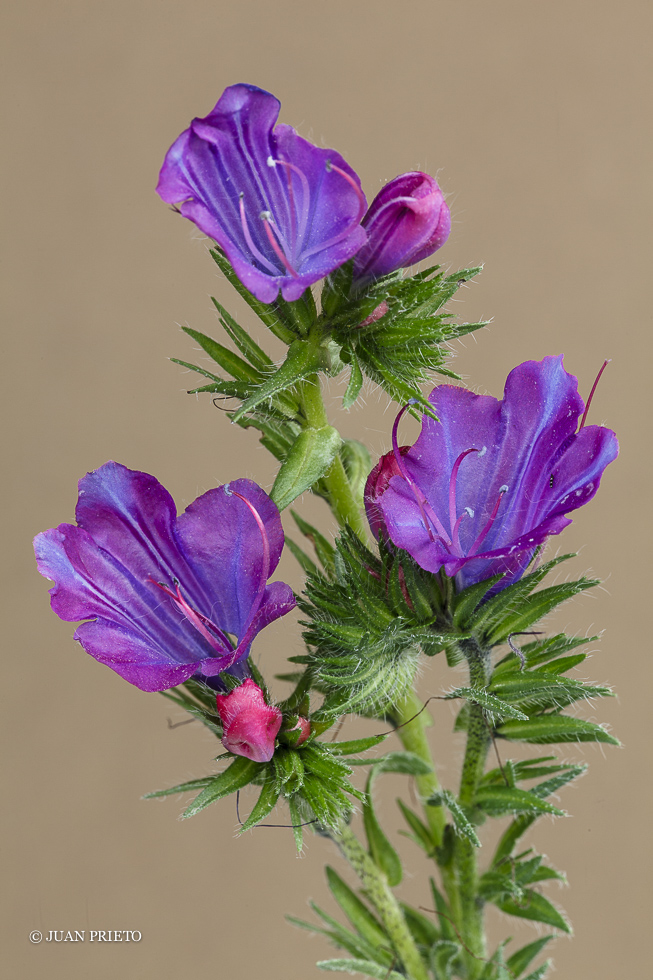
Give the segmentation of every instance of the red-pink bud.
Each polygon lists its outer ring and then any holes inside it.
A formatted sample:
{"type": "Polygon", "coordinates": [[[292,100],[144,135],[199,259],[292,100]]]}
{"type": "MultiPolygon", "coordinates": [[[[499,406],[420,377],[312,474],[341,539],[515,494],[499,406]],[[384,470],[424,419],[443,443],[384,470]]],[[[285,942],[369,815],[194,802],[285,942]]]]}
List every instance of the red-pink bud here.
{"type": "Polygon", "coordinates": [[[291,731],[295,731],[299,730],[301,733],[299,738],[294,747],[298,747],[304,743],[309,737],[311,733],[311,724],[307,717],[299,716],[297,723],[291,731]]]}
{"type": "Polygon", "coordinates": [[[354,261],[354,282],[364,283],[415,263],[429,256],[444,244],[449,236],[451,224],[450,212],[435,178],[421,172],[410,172],[397,177],[384,186],[376,196],[362,221],[368,240],[356,254],[354,261]]]}
{"type": "Polygon", "coordinates": [[[224,731],[222,742],[226,749],[236,755],[243,756],[257,762],[269,762],[274,755],[275,741],[282,722],[282,714],[278,707],[267,705],[261,688],[249,677],[237,688],[227,695],[216,695],[217,710],[222,722],[224,731]]]}
{"type": "MultiPolygon", "coordinates": [[[[377,539],[380,535],[387,540],[387,531],[384,519],[377,501],[384,493],[392,477],[402,475],[394,452],[389,452],[380,458],[378,462],[369,475],[365,486],[364,497],[366,513],[373,534],[377,539]]],[[[399,453],[403,456],[411,447],[406,446],[399,449],[399,453]]]]}

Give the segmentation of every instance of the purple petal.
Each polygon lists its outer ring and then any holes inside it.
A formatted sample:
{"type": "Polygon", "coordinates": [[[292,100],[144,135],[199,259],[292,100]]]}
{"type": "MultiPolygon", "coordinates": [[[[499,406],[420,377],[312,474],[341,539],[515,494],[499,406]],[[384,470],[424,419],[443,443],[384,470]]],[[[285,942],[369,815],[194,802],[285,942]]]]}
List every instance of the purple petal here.
{"type": "Polygon", "coordinates": [[[359,223],[366,206],[359,179],[336,151],[315,147],[286,126],[274,126],[281,105],[274,96],[254,86],[241,84],[227,88],[211,113],[203,119],[195,119],[167,153],[156,190],[165,201],[179,205],[181,212],[223,248],[243,284],[262,302],[272,302],[281,290],[285,300],[298,299],[305,289],[351,257],[367,238],[359,223]],[[330,164],[348,174],[349,180],[336,172],[330,164]]]}

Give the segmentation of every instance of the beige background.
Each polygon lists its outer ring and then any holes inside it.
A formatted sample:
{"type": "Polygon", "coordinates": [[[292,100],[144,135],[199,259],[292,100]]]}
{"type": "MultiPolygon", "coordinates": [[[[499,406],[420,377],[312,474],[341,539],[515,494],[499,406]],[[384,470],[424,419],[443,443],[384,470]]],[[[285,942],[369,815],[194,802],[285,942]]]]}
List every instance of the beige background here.
{"type": "MultiPolygon", "coordinates": [[[[553,626],[606,632],[587,674],[616,685],[621,699],[591,707],[586,715],[611,722],[625,748],[572,747],[562,755],[591,761],[590,775],[562,798],[574,816],[554,826],[544,820],[532,839],[568,874],[572,888],[559,893],[578,934],[555,945],[557,975],[572,980],[614,980],[645,976],[650,933],[650,693],[646,576],[650,565],[650,294],[646,286],[651,221],[650,135],[647,131],[651,13],[645,2],[447,2],[293,2],[173,0],[6,0],[3,216],[5,225],[4,418],[5,668],[5,827],[2,838],[8,865],[3,945],[13,978],[162,980],[195,974],[229,980],[307,980],[321,975],[313,962],[333,954],[325,944],[285,925],[284,912],[305,915],[308,895],[331,907],[320,871],[325,860],[340,864],[329,844],[311,839],[304,858],[296,861],[288,830],[260,830],[236,841],[233,802],[213,807],[192,821],[178,822],[181,801],[140,802],[142,792],[208,772],[216,747],[197,726],[168,730],[165,700],[141,693],[87,657],[48,608],[47,586],[34,569],[29,540],[38,531],[72,518],[77,478],[111,457],[157,475],[183,506],[210,486],[246,474],[269,487],[274,469],[254,437],[235,429],[207,402],[184,395],[189,380],[167,357],[193,357],[193,345],[177,324],[218,332],[208,297],[212,292],[239,312],[192,225],[174,216],[152,192],[165,149],[194,115],[206,114],[226,85],[247,80],[273,91],[283,102],[282,117],[311,139],[336,147],[359,172],[370,199],[384,180],[415,167],[437,174],[453,208],[453,233],[440,258],[449,267],[486,262],[481,280],[463,292],[456,307],[463,318],[494,317],[492,327],[460,345],[456,365],[477,390],[500,394],[506,374],[519,361],[562,351],[586,394],[603,357],[612,357],[591,414],[619,431],[623,457],[607,474],[600,494],[553,548],[582,549],[574,571],[592,569],[606,581],[604,589],[563,609],[553,626]],[[129,929],[143,932],[140,945],[29,944],[32,929],[129,929]]],[[[375,453],[387,447],[392,414],[371,390],[365,404],[341,423],[347,434],[367,431],[375,453]]],[[[283,624],[266,631],[257,647],[269,675],[300,645],[297,631],[283,624]]],[[[447,781],[460,753],[448,707],[438,709],[434,736],[447,781]]],[[[410,874],[403,893],[419,904],[429,905],[417,851],[405,845],[410,874]]],[[[454,680],[438,660],[424,670],[423,692],[436,693],[454,680]]],[[[381,808],[388,827],[398,827],[390,781],[381,808]]],[[[304,513],[326,520],[317,501],[304,501],[304,513]]],[[[516,929],[495,918],[494,935],[516,929]]],[[[299,582],[290,561],[284,574],[299,582]]]]}

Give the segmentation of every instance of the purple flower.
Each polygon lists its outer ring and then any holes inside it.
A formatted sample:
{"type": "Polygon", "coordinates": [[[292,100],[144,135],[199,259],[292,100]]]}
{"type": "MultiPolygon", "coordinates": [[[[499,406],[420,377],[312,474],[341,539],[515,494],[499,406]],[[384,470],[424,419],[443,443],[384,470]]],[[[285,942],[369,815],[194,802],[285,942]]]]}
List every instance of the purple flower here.
{"type": "Polygon", "coordinates": [[[306,288],[346,262],[364,243],[367,237],[360,224],[367,205],[358,176],[337,152],[312,145],[287,125],[275,125],[281,104],[274,96],[252,85],[240,84],[227,88],[208,117],[195,119],[168,150],[160,175],[157,191],[164,201],[178,205],[181,212],[222,247],[243,285],[262,302],[272,302],[281,290],[284,300],[297,300],[306,288]]]}
{"type": "Polygon", "coordinates": [[[438,184],[431,176],[421,172],[410,172],[399,176],[384,186],[374,199],[362,222],[368,236],[367,243],[357,252],[354,262],[354,281],[360,284],[413,264],[430,255],[441,247],[449,236],[451,224],[450,213],[438,184]]]}
{"type": "Polygon", "coordinates": [[[262,689],[250,678],[226,695],[217,695],[216,699],[217,709],[223,725],[224,733],[222,742],[226,749],[236,755],[243,756],[257,762],[269,762],[274,755],[275,741],[282,722],[282,713],[278,707],[267,705],[262,689]]]}
{"type": "Polygon", "coordinates": [[[296,604],[290,587],[280,582],[266,583],[278,563],[285,538],[277,507],[257,484],[244,478],[200,495],[178,518],[172,497],[154,477],[110,461],[80,480],[75,525],[64,524],[36,536],[34,544],[39,572],[56,583],[50,591],[52,609],[65,621],[89,620],[78,627],[74,635],[87,652],[144,691],[158,691],[178,685],[197,673],[209,677],[234,667],[247,656],[251,642],[263,627],[291,610],[296,604]]]}
{"type": "Polygon", "coordinates": [[[393,434],[394,452],[383,457],[367,481],[366,496],[367,515],[374,530],[387,535],[396,546],[409,552],[422,568],[456,577],[459,589],[504,572],[501,588],[520,578],[538,546],[572,522],[564,515],[588,502],[596,494],[604,468],[618,455],[616,434],[602,426],[585,426],[584,406],[577,390],[577,379],[564,370],[561,356],[521,364],[508,375],[503,402],[450,385],[437,386],[428,397],[440,421],[424,416],[421,433],[413,447],[397,448],[397,417],[393,434]]]}

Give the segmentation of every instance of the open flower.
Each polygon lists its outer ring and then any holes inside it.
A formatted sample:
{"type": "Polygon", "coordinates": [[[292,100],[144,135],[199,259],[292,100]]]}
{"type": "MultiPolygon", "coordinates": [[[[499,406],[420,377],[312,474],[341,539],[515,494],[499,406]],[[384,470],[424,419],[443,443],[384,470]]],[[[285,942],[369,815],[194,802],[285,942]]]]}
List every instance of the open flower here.
{"type": "Polygon", "coordinates": [[[172,497],[154,477],[110,461],[80,480],[75,525],[64,524],[36,536],[34,544],[39,572],[56,583],[50,591],[52,609],[65,621],[89,620],[78,627],[74,636],[89,654],[144,691],[158,691],[178,685],[195,674],[211,677],[231,668],[240,675],[237,665],[246,658],[252,640],[261,629],[296,606],[291,588],[282,582],[267,583],[278,563],[285,538],[277,507],[256,483],[245,478],[211,490],[196,499],[178,518],[172,497]]]}
{"type": "Polygon", "coordinates": [[[417,262],[438,250],[447,241],[451,226],[450,212],[443,195],[435,179],[423,172],[408,172],[388,182],[375,197],[362,222],[368,237],[366,244],[357,252],[354,261],[354,282],[362,284],[417,262]]]}
{"type": "Polygon", "coordinates": [[[537,546],[572,522],[564,515],[588,502],[597,491],[603,471],[619,452],[615,434],[605,427],[584,425],[587,411],[577,391],[577,379],[564,370],[561,356],[521,364],[508,375],[503,401],[449,385],[437,386],[428,397],[440,421],[424,416],[421,434],[412,447],[397,448],[397,418],[393,433],[393,453],[383,457],[368,479],[365,502],[372,529],[387,535],[396,546],[409,552],[422,568],[456,577],[459,589],[504,572],[501,588],[521,577],[537,546]]]}
{"type": "Polygon", "coordinates": [[[281,104],[274,96],[252,85],[240,84],[228,87],[210,114],[193,120],[168,151],[160,175],[157,191],[164,201],[177,205],[181,212],[222,247],[243,285],[261,302],[272,302],[281,290],[284,300],[297,300],[306,288],[346,262],[363,244],[367,237],[360,224],[367,205],[358,176],[335,150],[316,147],[286,125],[275,125],[281,104]]]}
{"type": "Polygon", "coordinates": [[[275,740],[282,723],[282,712],[276,707],[267,704],[262,689],[249,677],[238,687],[226,695],[217,695],[216,700],[218,713],[221,719],[224,731],[222,742],[226,749],[236,755],[243,756],[257,762],[269,762],[274,754],[275,740]]]}

